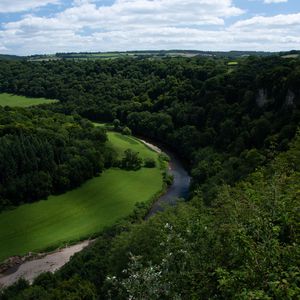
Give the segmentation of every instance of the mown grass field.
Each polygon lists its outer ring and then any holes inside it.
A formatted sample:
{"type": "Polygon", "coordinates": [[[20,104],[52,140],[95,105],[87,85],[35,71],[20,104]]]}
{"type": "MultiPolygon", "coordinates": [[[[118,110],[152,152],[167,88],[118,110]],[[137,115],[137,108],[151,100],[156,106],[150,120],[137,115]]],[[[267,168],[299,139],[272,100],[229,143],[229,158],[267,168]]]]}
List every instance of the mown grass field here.
{"type": "Polygon", "coordinates": [[[0,93],[0,106],[20,107],[28,107],[36,105],[44,104],[48,104],[57,102],[57,100],[51,100],[43,98],[32,98],[4,93],[0,93]]]}
{"type": "Polygon", "coordinates": [[[237,66],[238,64],[238,62],[234,61],[230,61],[232,62],[228,62],[228,66],[237,66]]]}
{"type": "MultiPolygon", "coordinates": [[[[30,204],[23,205],[11,211],[7,211],[0,214],[0,261],[14,255],[23,255],[29,252],[34,252],[60,245],[66,242],[82,239],[100,231],[105,227],[111,225],[121,218],[130,214],[133,210],[135,203],[148,201],[156,195],[162,188],[163,182],[161,171],[159,167],[151,169],[142,168],[138,171],[126,171],[118,169],[110,169],[106,171],[99,177],[93,178],[78,188],[59,196],[51,196],[48,200],[30,204]]],[[[141,158],[152,157],[158,160],[158,155],[134,138],[123,136],[117,133],[109,132],[109,143],[121,154],[125,149],[129,148],[140,152],[141,158]]]]}

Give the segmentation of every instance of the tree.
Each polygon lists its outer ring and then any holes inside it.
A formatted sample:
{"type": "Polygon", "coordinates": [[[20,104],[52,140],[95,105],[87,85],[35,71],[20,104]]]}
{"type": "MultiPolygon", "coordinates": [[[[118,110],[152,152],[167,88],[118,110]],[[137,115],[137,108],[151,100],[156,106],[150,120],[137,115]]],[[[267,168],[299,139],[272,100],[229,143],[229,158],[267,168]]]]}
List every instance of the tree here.
{"type": "Polygon", "coordinates": [[[121,123],[119,119],[114,119],[113,122],[114,130],[119,131],[121,123]]]}
{"type": "Polygon", "coordinates": [[[152,158],[146,158],[144,161],[144,167],[149,168],[154,168],[156,165],[156,163],[154,159],[152,158]]]}
{"type": "Polygon", "coordinates": [[[121,162],[121,168],[128,170],[137,170],[141,168],[142,164],[142,160],[139,156],[139,153],[134,151],[130,149],[128,149],[124,151],[124,156],[121,162]]]}
{"type": "Polygon", "coordinates": [[[132,135],[132,133],[129,127],[124,127],[122,130],[122,134],[124,135],[128,135],[128,136],[132,135]]]}

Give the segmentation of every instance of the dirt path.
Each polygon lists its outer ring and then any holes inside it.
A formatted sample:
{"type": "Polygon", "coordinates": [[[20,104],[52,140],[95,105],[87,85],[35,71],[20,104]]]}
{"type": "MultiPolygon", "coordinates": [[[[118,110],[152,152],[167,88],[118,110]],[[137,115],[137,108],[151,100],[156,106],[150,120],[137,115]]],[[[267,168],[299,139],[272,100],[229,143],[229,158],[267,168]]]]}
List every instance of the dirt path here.
{"type": "Polygon", "coordinates": [[[54,252],[46,255],[43,258],[35,259],[34,260],[25,262],[18,267],[16,271],[12,270],[7,270],[5,274],[0,274],[0,287],[5,287],[10,285],[17,281],[20,278],[24,278],[31,282],[40,274],[44,272],[53,272],[57,270],[67,263],[73,255],[88,246],[92,242],[89,240],[80,243],[54,252]]]}

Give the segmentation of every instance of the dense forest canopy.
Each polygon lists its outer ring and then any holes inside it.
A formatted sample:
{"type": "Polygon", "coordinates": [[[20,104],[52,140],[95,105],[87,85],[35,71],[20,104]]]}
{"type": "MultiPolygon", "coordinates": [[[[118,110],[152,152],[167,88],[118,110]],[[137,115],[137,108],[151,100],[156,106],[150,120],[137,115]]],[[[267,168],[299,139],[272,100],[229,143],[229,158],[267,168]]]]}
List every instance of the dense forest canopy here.
{"type": "MultiPolygon", "coordinates": [[[[238,58],[234,63],[228,58],[169,58],[158,60],[145,60],[124,59],[105,61],[74,62],[68,61],[30,62],[0,61],[0,91],[36,97],[59,99],[60,103],[47,106],[51,118],[58,113],[66,113],[73,121],[84,122],[78,115],[99,121],[111,122],[128,126],[134,133],[159,141],[172,148],[186,161],[193,178],[191,199],[144,222],[140,216],[120,223],[104,231],[95,244],[76,256],[71,262],[55,274],[44,274],[37,278],[32,286],[22,280],[2,293],[2,299],[215,299],[298,299],[300,295],[299,243],[300,137],[296,134],[300,119],[300,58],[285,59],[278,56],[238,58]]],[[[33,113],[30,109],[22,114],[33,113]]]]}
{"type": "Polygon", "coordinates": [[[109,150],[104,145],[106,135],[103,129],[94,127],[92,123],[78,116],[67,116],[36,108],[26,109],[15,109],[7,107],[0,108],[0,209],[46,198],[50,194],[62,193],[79,185],[87,179],[99,174],[105,166],[109,165],[109,150]]]}
{"type": "Polygon", "coordinates": [[[52,98],[61,100],[61,104],[54,106],[53,110],[70,114],[76,112],[89,119],[110,122],[117,118],[123,123],[128,125],[136,134],[143,135],[162,142],[170,146],[191,165],[194,189],[199,188],[206,196],[209,202],[215,194],[215,187],[224,182],[231,184],[244,177],[269,159],[269,148],[280,151],[286,150],[289,142],[295,133],[300,119],[300,59],[285,59],[278,56],[266,57],[257,57],[239,58],[236,65],[230,65],[231,60],[226,58],[168,58],[160,60],[144,60],[126,59],[102,61],[76,62],[65,61],[29,62],[1,61],[0,66],[0,90],[7,92],[36,97],[52,98]]]}

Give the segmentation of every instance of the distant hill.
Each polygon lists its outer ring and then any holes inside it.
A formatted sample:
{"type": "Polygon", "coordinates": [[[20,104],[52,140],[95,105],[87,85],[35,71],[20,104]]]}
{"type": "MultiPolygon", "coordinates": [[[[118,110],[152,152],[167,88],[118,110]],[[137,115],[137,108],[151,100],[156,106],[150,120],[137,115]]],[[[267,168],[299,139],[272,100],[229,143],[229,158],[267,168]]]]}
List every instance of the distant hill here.
{"type": "Polygon", "coordinates": [[[291,50],[293,51],[285,52],[280,52],[280,56],[282,56],[284,58],[289,59],[298,58],[300,55],[300,50],[291,50]]]}
{"type": "Polygon", "coordinates": [[[128,57],[140,59],[145,58],[154,58],[159,59],[167,57],[222,57],[235,58],[247,56],[267,56],[279,54],[274,52],[252,51],[210,51],[188,50],[178,50],[155,50],[135,51],[113,52],[78,52],[57,53],[54,55],[33,55],[27,58],[28,60],[33,61],[44,61],[64,59],[67,60],[92,60],[105,59],[103,60],[112,59],[123,58],[128,57]]]}
{"type": "Polygon", "coordinates": [[[104,60],[108,60],[120,58],[134,58],[138,59],[149,58],[160,59],[168,57],[218,57],[218,58],[222,57],[226,58],[235,59],[240,57],[255,56],[265,57],[269,56],[276,55],[282,56],[288,58],[298,57],[300,51],[295,50],[284,52],[275,52],[253,51],[210,51],[188,50],[179,50],[176,49],[172,50],[145,50],[113,52],[70,52],[51,54],[40,54],[28,56],[21,56],[0,54],[0,60],[24,60],[35,61],[66,60],[97,60],[99,59],[104,60]]]}
{"type": "Polygon", "coordinates": [[[197,56],[203,56],[226,57],[235,57],[255,55],[256,56],[265,56],[274,55],[274,52],[268,52],[258,51],[260,52],[252,51],[228,51],[230,52],[222,51],[210,51],[188,50],[178,50],[157,50],[136,51],[114,52],[92,52],[70,53],[57,53],[56,56],[62,58],[83,58],[83,57],[87,58],[91,57],[98,58],[113,58],[123,56],[132,56],[136,57],[153,56],[159,57],[178,56],[190,57],[197,56]]]}
{"type": "Polygon", "coordinates": [[[0,54],[0,60],[21,60],[25,59],[25,57],[13,55],[0,54]]]}

